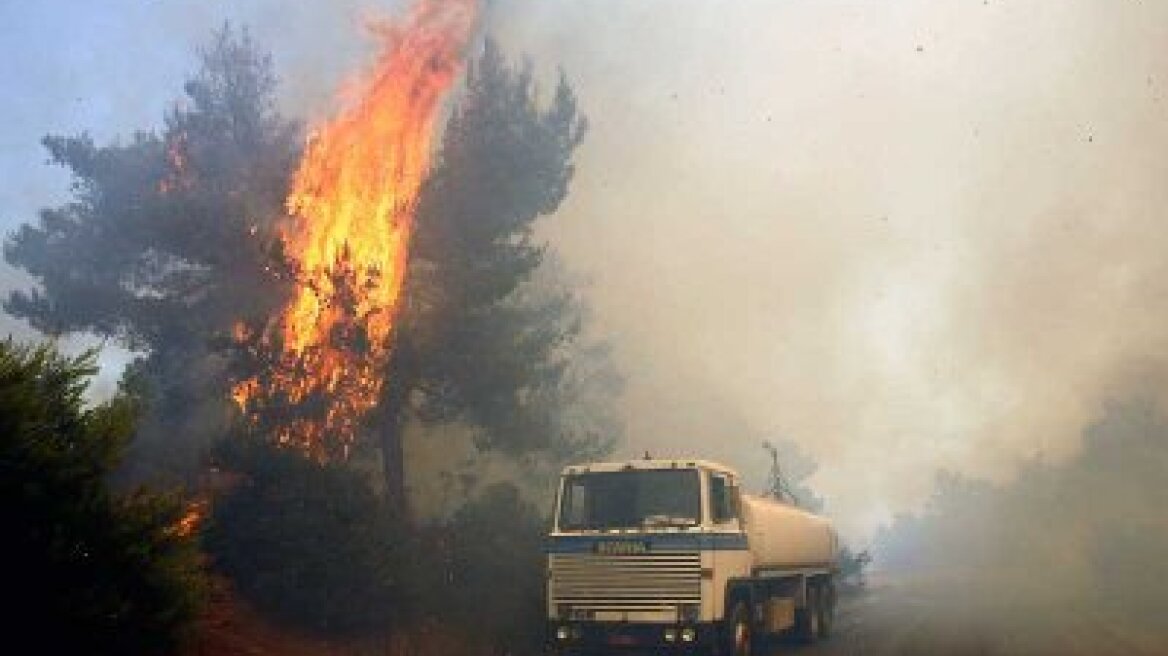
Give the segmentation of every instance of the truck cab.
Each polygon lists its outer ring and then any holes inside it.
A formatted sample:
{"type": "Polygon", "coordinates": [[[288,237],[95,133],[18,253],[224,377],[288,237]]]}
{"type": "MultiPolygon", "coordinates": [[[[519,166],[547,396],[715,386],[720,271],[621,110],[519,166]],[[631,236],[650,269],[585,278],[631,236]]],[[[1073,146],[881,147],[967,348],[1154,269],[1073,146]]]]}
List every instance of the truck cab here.
{"type": "MultiPolygon", "coordinates": [[[[574,654],[629,648],[679,651],[716,650],[729,653],[748,653],[754,635],[795,625],[799,608],[807,609],[809,587],[830,579],[830,563],[775,563],[751,549],[751,538],[760,545],[775,541],[794,520],[776,519],[761,512],[750,513],[751,500],[742,493],[737,473],[729,467],[705,460],[643,460],[575,465],[562,470],[552,528],[547,541],[547,610],[549,643],[555,653],[574,654]],[[749,526],[752,514],[756,517],[753,533],[749,526]]],[[[816,608],[816,624],[822,619],[822,609],[816,608]]]]}

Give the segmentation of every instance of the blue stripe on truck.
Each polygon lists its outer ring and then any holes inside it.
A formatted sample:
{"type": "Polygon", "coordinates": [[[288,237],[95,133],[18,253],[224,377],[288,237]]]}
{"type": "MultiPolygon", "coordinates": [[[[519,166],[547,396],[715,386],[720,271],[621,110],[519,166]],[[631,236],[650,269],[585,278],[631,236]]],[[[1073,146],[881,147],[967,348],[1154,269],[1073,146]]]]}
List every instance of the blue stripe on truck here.
{"type": "Polygon", "coordinates": [[[545,544],[545,553],[583,553],[595,551],[597,543],[610,542],[640,542],[645,543],[649,552],[677,550],[747,550],[746,535],[739,533],[709,534],[674,534],[617,534],[557,536],[548,538],[545,544]]]}

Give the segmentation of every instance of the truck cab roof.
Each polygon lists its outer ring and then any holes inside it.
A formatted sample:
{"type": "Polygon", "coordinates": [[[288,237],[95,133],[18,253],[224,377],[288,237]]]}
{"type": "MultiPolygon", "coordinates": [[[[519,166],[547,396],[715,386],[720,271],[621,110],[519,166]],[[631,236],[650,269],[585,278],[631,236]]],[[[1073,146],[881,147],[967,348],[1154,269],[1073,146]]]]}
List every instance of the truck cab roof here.
{"type": "Polygon", "coordinates": [[[707,460],[697,459],[631,459],[623,461],[584,463],[566,466],[562,471],[563,475],[599,472],[615,472],[631,470],[693,469],[704,469],[737,477],[737,472],[733,469],[722,464],[707,460]]]}

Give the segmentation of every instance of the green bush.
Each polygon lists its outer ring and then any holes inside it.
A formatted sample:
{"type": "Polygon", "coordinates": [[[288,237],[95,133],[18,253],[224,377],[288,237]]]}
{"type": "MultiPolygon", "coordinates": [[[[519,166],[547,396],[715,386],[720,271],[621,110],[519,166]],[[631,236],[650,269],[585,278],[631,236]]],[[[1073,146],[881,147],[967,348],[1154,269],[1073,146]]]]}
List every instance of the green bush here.
{"type": "Polygon", "coordinates": [[[134,427],[135,401],[123,394],[101,405],[86,405],[84,391],[96,370],[94,353],[65,359],[49,347],[24,348],[8,340],[0,343],[0,523],[4,528],[5,581],[11,597],[4,623],[13,628],[4,638],[10,644],[35,645],[39,653],[154,654],[174,651],[194,624],[204,590],[197,548],[191,538],[176,529],[184,511],[179,496],[140,489],[122,495],[111,490],[107,479],[121,460],[134,427]]]}
{"type": "Polygon", "coordinates": [[[233,580],[241,594],[261,611],[282,622],[325,634],[351,634],[386,625],[392,617],[398,586],[395,575],[401,549],[386,507],[360,474],[340,464],[319,464],[292,450],[271,445],[260,439],[236,436],[221,443],[215,453],[216,465],[238,477],[238,481],[214,502],[205,532],[205,544],[215,566],[233,580]]]}

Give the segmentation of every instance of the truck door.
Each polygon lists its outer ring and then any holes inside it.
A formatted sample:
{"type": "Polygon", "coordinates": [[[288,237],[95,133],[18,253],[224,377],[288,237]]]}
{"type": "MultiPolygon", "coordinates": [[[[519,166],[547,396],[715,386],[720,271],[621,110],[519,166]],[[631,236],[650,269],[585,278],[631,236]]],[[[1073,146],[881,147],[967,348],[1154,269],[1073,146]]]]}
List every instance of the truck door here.
{"type": "Polygon", "coordinates": [[[710,563],[706,565],[713,573],[708,580],[711,586],[708,597],[711,601],[711,606],[707,611],[716,620],[721,620],[725,609],[725,593],[728,579],[749,576],[749,553],[746,549],[746,541],[742,529],[740,514],[739,491],[732,476],[710,471],[709,484],[710,520],[713,531],[711,538],[710,563]]]}

